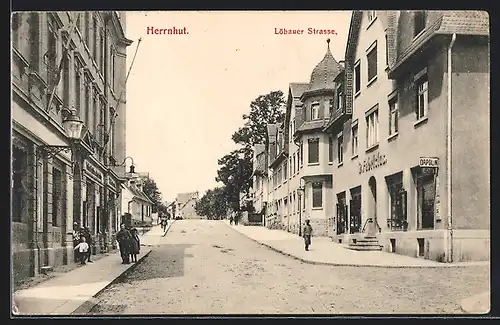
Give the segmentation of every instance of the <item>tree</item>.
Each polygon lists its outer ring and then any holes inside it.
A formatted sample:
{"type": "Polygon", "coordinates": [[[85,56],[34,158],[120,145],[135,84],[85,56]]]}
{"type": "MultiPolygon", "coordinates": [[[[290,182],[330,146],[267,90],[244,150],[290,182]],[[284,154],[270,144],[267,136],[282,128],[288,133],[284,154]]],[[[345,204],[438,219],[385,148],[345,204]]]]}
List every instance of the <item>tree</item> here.
{"type": "Polygon", "coordinates": [[[152,212],[154,213],[158,212],[158,210],[159,206],[163,204],[162,203],[161,193],[158,189],[156,182],[151,178],[145,178],[143,181],[142,191],[144,192],[153,203],[152,208],[152,212]]]}
{"type": "Polygon", "coordinates": [[[244,126],[239,128],[232,136],[234,142],[250,148],[257,144],[265,143],[267,134],[267,124],[282,123],[285,118],[285,105],[286,103],[284,95],[282,91],[278,90],[279,91],[273,91],[265,95],[258,96],[250,105],[250,113],[247,115],[243,115],[244,126]]]}
{"type": "Polygon", "coordinates": [[[216,187],[216,188],[208,190],[201,199],[196,202],[195,207],[196,212],[200,215],[205,216],[210,220],[219,220],[223,218],[226,214],[228,206],[228,203],[225,189],[222,187],[216,187]]]}

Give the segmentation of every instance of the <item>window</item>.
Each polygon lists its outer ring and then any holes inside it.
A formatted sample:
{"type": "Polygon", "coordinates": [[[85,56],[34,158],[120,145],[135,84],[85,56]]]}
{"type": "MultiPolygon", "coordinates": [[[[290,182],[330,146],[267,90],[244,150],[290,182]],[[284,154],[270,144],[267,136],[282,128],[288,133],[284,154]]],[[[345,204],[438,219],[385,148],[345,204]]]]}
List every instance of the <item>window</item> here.
{"type": "Polygon", "coordinates": [[[90,100],[91,92],[90,87],[88,83],[88,81],[86,81],[84,86],[85,92],[84,102],[85,110],[85,125],[90,131],[91,127],[91,107],[90,100]]]}
{"type": "Polygon", "coordinates": [[[390,112],[389,117],[389,136],[390,136],[397,133],[398,131],[398,110],[397,101],[396,99],[392,99],[389,103],[390,112]]]}
{"type": "Polygon", "coordinates": [[[385,36],[385,52],[386,62],[386,66],[388,66],[389,62],[389,47],[387,33],[385,36]]]}
{"type": "Polygon", "coordinates": [[[343,162],[343,148],[344,150],[343,143],[343,137],[342,133],[340,133],[337,138],[337,145],[338,153],[337,151],[338,162],[339,164],[343,162]]]}
{"type": "Polygon", "coordinates": [[[371,113],[367,116],[366,115],[367,133],[367,137],[366,135],[367,143],[367,147],[368,149],[373,146],[377,144],[378,144],[379,140],[378,133],[378,123],[379,125],[378,116],[378,109],[377,109],[371,113]]]}
{"type": "Polygon", "coordinates": [[[333,161],[333,138],[331,135],[329,138],[329,147],[328,145],[329,151],[329,156],[328,154],[329,160],[328,160],[331,164],[333,161]]]}
{"type": "Polygon", "coordinates": [[[277,175],[278,179],[278,185],[281,185],[282,181],[282,175],[283,177],[282,170],[281,166],[280,166],[277,173],[278,177],[277,175]]]}
{"type": "Polygon", "coordinates": [[[416,11],[414,14],[414,37],[418,35],[420,32],[424,30],[426,23],[426,16],[425,11],[416,11]]]}
{"type": "Polygon", "coordinates": [[[419,120],[427,116],[428,108],[428,80],[426,75],[425,75],[417,81],[416,86],[417,84],[417,96],[416,103],[417,105],[416,110],[416,116],[417,120],[419,120]]]}
{"type": "Polygon", "coordinates": [[[293,156],[292,165],[293,174],[295,174],[296,170],[296,155],[294,152],[293,156]]]}
{"type": "Polygon", "coordinates": [[[39,72],[39,66],[40,48],[41,48],[39,36],[40,31],[39,24],[39,13],[33,13],[29,16],[31,27],[29,31],[29,37],[31,46],[30,59],[31,60],[30,64],[30,68],[35,71],[39,72]]]}
{"type": "Polygon", "coordinates": [[[314,120],[319,119],[319,103],[315,103],[311,105],[311,120],[314,120]]]}
{"type": "Polygon", "coordinates": [[[55,22],[51,19],[49,19],[48,28],[48,51],[45,55],[45,59],[47,64],[47,81],[50,85],[54,81],[56,70],[57,62],[56,64],[57,58],[57,41],[58,37],[55,22]]]}
{"type": "Polygon", "coordinates": [[[322,208],[322,182],[313,182],[312,185],[312,207],[315,208],[322,208]]]}
{"type": "Polygon", "coordinates": [[[370,82],[376,78],[377,76],[377,46],[375,43],[375,46],[369,51],[367,55],[368,69],[368,82],[370,82]]]}
{"type": "Polygon", "coordinates": [[[303,141],[301,141],[300,144],[299,161],[299,165],[302,166],[303,166],[303,141]]]}
{"type": "Polygon", "coordinates": [[[367,12],[368,22],[371,23],[376,17],[376,11],[374,10],[370,10],[367,12]]]}
{"type": "Polygon", "coordinates": [[[28,190],[27,186],[28,174],[27,176],[28,168],[28,157],[27,152],[13,145],[12,150],[12,193],[11,191],[12,199],[12,222],[26,222],[28,198],[28,190]]]}
{"type": "Polygon", "coordinates": [[[99,61],[100,65],[99,65],[101,74],[104,74],[104,63],[106,55],[105,50],[105,44],[103,31],[102,28],[99,32],[99,36],[100,42],[99,40],[100,48],[100,59],[99,61]]]}
{"type": "Polygon", "coordinates": [[[352,156],[356,156],[358,153],[358,125],[353,125],[352,128],[352,143],[351,141],[352,147],[352,156]]]}
{"type": "Polygon", "coordinates": [[[94,17],[93,22],[93,43],[92,54],[95,61],[97,61],[98,57],[98,52],[97,52],[99,48],[97,42],[98,44],[98,40],[99,40],[97,36],[98,34],[98,23],[97,18],[94,17]]]}
{"type": "Polygon", "coordinates": [[[308,142],[308,163],[310,164],[319,162],[319,138],[315,138],[313,139],[309,139],[308,142]]]}
{"type": "Polygon", "coordinates": [[[331,99],[329,101],[329,116],[332,116],[333,112],[334,105],[334,101],[335,100],[331,99]]]}
{"type": "Polygon", "coordinates": [[[288,167],[287,160],[285,160],[283,166],[283,179],[285,183],[288,177],[288,167]]]}
{"type": "Polygon", "coordinates": [[[78,66],[75,66],[75,108],[77,112],[77,115],[80,116],[81,108],[81,79],[78,66]]]}
{"type": "Polygon", "coordinates": [[[356,95],[360,92],[361,84],[361,74],[360,65],[360,61],[357,61],[359,62],[355,64],[354,71],[354,82],[355,88],[354,86],[355,94],[356,95]]]}
{"type": "Polygon", "coordinates": [[[391,230],[405,230],[407,227],[406,218],[407,220],[406,207],[406,193],[403,188],[403,184],[402,171],[386,178],[388,188],[390,213],[390,218],[388,221],[391,230]]]}
{"type": "Polygon", "coordinates": [[[52,183],[53,187],[52,192],[52,226],[57,227],[61,225],[63,204],[62,195],[63,195],[62,188],[62,174],[60,170],[53,168],[52,175],[52,183]]]}
{"type": "Polygon", "coordinates": [[[111,85],[113,92],[115,89],[115,53],[116,55],[114,47],[111,51],[110,66],[110,73],[111,85]]]}
{"type": "Polygon", "coordinates": [[[87,47],[89,47],[90,39],[90,12],[85,12],[84,21],[85,27],[84,25],[85,41],[87,47]]]}
{"type": "Polygon", "coordinates": [[[342,108],[343,110],[343,95],[342,86],[340,83],[337,87],[337,109],[341,110],[342,108]]]}

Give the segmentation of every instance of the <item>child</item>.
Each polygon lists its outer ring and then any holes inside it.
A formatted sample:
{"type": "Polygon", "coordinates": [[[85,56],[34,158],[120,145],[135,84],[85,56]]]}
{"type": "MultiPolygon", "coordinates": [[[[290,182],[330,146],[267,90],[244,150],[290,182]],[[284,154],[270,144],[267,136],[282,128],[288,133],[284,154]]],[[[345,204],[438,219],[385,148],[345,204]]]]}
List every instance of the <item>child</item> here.
{"type": "Polygon", "coordinates": [[[89,251],[89,246],[86,242],[86,241],[85,237],[81,237],[80,242],[74,249],[78,251],[79,252],[80,262],[81,265],[85,265],[86,263],[87,255],[88,249],[89,251]]]}
{"type": "Polygon", "coordinates": [[[131,261],[137,263],[137,256],[140,252],[140,240],[138,232],[139,231],[135,228],[133,228],[131,232],[132,236],[132,238],[130,248],[130,255],[131,261]]]}

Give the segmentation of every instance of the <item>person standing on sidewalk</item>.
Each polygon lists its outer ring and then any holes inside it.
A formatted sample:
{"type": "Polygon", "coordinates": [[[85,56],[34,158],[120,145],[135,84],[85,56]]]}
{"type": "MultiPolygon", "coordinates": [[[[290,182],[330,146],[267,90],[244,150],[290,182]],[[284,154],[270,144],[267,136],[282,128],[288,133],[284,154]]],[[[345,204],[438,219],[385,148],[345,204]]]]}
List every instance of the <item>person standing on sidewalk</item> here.
{"type": "Polygon", "coordinates": [[[309,251],[309,247],[311,244],[311,239],[313,231],[312,227],[310,224],[310,220],[308,219],[307,218],[305,228],[304,226],[303,236],[305,244],[305,250],[308,251],[309,251]]]}
{"type": "Polygon", "coordinates": [[[89,228],[87,227],[86,227],[83,229],[84,237],[89,247],[89,248],[87,252],[87,262],[92,263],[94,262],[92,261],[91,260],[92,251],[91,248],[93,243],[92,238],[92,236],[89,228]]]}
{"type": "Polygon", "coordinates": [[[86,240],[84,236],[83,238],[82,236],[81,241],[74,249],[74,250],[79,252],[80,262],[81,265],[85,265],[86,264],[87,254],[88,249],[89,251],[89,246],[86,242],[86,240]]]}
{"type": "Polygon", "coordinates": [[[130,249],[130,258],[132,262],[137,263],[137,256],[140,252],[140,240],[138,230],[135,228],[133,228],[131,232],[132,237],[130,249]]]}
{"type": "Polygon", "coordinates": [[[121,224],[120,228],[122,228],[116,234],[116,239],[119,245],[120,253],[122,260],[122,264],[130,264],[129,256],[130,244],[132,237],[131,233],[126,229],[125,224],[121,224]]]}
{"type": "MultiPolygon", "coordinates": [[[[74,222],[73,227],[73,231],[72,235],[73,239],[73,246],[76,247],[80,242],[80,237],[79,226],[77,222],[74,222]]],[[[80,260],[79,257],[79,253],[80,252],[76,251],[74,253],[74,262],[76,263],[80,260]]]]}

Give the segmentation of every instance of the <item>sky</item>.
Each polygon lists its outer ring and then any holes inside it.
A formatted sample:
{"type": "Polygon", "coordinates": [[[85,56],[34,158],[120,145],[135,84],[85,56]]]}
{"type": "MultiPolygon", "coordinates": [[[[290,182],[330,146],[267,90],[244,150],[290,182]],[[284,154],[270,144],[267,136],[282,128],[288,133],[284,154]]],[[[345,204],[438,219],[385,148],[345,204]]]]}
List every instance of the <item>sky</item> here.
{"type": "Polygon", "coordinates": [[[127,72],[141,37],[141,42],[127,84],[126,146],[127,156],[133,157],[137,172],[147,172],[156,182],[165,202],[173,200],[177,193],[199,191],[201,196],[205,191],[218,185],[215,180],[218,165],[217,160],[237,147],[231,139],[232,134],[244,123],[242,115],[249,112],[251,101],[257,97],[275,90],[282,90],[286,96],[290,82],[309,82],[311,72],[324,56],[327,48],[326,39],[330,38],[330,50],[337,61],[343,60],[351,15],[351,11],[263,12],[195,12],[127,12],[125,36],[135,42],[127,49],[127,72]],[[147,34],[148,27],[161,29],[186,28],[189,34],[181,35],[147,34]],[[320,35],[308,34],[308,28],[335,30],[335,35],[320,35]],[[281,29],[304,29],[303,35],[275,34],[281,29]]]}

